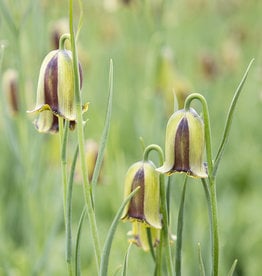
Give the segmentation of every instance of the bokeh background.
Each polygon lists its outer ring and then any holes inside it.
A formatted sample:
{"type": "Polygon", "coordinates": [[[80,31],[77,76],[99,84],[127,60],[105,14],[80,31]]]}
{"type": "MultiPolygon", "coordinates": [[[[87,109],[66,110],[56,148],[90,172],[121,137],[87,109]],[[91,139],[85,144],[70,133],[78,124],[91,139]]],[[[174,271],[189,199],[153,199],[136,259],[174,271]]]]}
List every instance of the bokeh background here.
{"type": "MultiPolygon", "coordinates": [[[[235,275],[260,275],[262,270],[262,221],[261,217],[262,171],[262,129],[261,125],[262,111],[262,2],[258,0],[223,0],[219,1],[199,0],[172,1],[168,0],[125,0],[83,1],[83,22],[78,38],[78,51],[84,77],[82,93],[84,101],[90,102],[87,117],[86,136],[99,142],[104,124],[108,95],[109,62],[112,57],[114,65],[114,84],[113,111],[109,138],[100,182],[95,189],[96,211],[100,238],[103,243],[112,220],[122,201],[124,177],[129,166],[142,158],[143,146],[155,143],[164,146],[166,122],[174,110],[173,91],[177,93],[179,99],[192,92],[198,92],[204,95],[208,101],[211,120],[213,151],[215,156],[220,142],[230,101],[251,59],[255,59],[237,106],[228,144],[218,173],[217,188],[220,242],[221,246],[220,275],[226,275],[234,260],[238,259],[235,275]]],[[[34,117],[25,113],[34,107],[39,69],[44,56],[54,48],[53,33],[56,28],[67,31],[68,1],[48,0],[36,1],[0,0],[0,72],[1,76],[0,147],[0,275],[66,275],[62,193],[59,156],[59,135],[38,134],[33,125],[34,117]],[[6,71],[11,68],[17,71],[19,99],[22,105],[15,114],[10,109],[6,90],[3,79],[6,71]]],[[[201,181],[190,180],[186,196],[182,275],[198,275],[198,260],[197,245],[200,241],[205,268],[210,270],[210,241],[207,206],[201,181]]],[[[132,226],[128,223],[119,223],[110,258],[109,275],[120,275],[121,268],[128,245],[127,233],[132,226]]],[[[130,252],[128,267],[129,275],[153,275],[154,265],[150,255],[133,245],[130,252]]],[[[81,238],[82,270],[84,275],[96,275],[89,225],[86,218],[81,238]]],[[[183,176],[172,176],[171,199],[171,231],[175,236],[178,207],[180,200],[183,176]]],[[[74,239],[83,204],[82,186],[76,176],[73,198],[73,231],[74,239]]],[[[76,133],[72,132],[70,138],[69,156],[73,151],[76,141],[76,133]]],[[[80,17],[79,1],[75,1],[75,28],[80,17]]],[[[195,108],[201,113],[199,106],[195,104],[195,108]]]]}

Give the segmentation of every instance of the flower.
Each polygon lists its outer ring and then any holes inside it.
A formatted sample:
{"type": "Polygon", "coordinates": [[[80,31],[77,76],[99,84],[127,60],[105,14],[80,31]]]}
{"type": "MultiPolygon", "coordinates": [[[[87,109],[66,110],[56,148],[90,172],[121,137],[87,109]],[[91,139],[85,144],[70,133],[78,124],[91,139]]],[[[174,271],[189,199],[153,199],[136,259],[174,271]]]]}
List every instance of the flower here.
{"type": "Polygon", "coordinates": [[[3,90],[5,93],[7,101],[8,106],[11,114],[14,115],[19,111],[18,86],[18,74],[16,70],[12,69],[9,69],[5,71],[3,75],[3,90]]]}
{"type": "Polygon", "coordinates": [[[155,247],[159,244],[160,238],[160,232],[161,230],[151,227],[149,227],[144,223],[137,221],[133,221],[132,224],[132,230],[127,233],[130,237],[129,242],[130,242],[140,247],[145,251],[149,251],[150,247],[149,242],[149,238],[151,238],[151,242],[154,247],[155,247]],[[150,231],[150,236],[148,235],[148,231],[150,231]]]}
{"type": "MultiPolygon", "coordinates": [[[[57,116],[61,116],[66,120],[70,120],[70,127],[73,128],[76,122],[75,99],[74,92],[74,75],[72,57],[72,52],[64,49],[60,49],[49,52],[42,62],[39,77],[37,91],[37,98],[36,107],[28,113],[39,112],[40,114],[35,124],[39,132],[58,132],[58,123],[57,116]]],[[[82,71],[79,63],[80,81],[80,88],[82,85],[82,71]]]]}
{"type": "Polygon", "coordinates": [[[165,173],[170,174],[177,172],[183,172],[191,176],[201,178],[206,178],[207,176],[206,170],[203,161],[203,156],[205,143],[204,134],[204,126],[203,122],[201,118],[194,109],[190,108],[190,110],[185,110],[183,109],[176,112],[171,116],[167,124],[166,132],[165,153],[165,157],[166,159],[162,167],[158,168],[157,171],[161,173],[165,173]]]}
{"type": "Polygon", "coordinates": [[[160,194],[159,173],[155,171],[155,167],[152,162],[146,161],[139,161],[131,166],[126,174],[125,183],[124,197],[126,198],[134,189],[140,186],[139,190],[133,197],[126,206],[123,212],[122,217],[123,220],[137,221],[145,223],[145,225],[158,229],[161,229],[161,219],[159,210],[160,208],[160,194]]]}

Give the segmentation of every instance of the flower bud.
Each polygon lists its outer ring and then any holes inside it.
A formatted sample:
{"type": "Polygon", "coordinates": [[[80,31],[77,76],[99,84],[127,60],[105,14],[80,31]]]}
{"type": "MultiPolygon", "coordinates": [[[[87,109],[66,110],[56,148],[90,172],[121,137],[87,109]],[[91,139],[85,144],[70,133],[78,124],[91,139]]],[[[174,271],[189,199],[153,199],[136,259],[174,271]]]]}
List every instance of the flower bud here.
{"type": "MultiPolygon", "coordinates": [[[[89,183],[92,180],[95,167],[98,155],[99,148],[99,144],[95,141],[91,139],[88,139],[85,144],[86,160],[87,165],[88,169],[89,183]]],[[[101,174],[100,172],[98,179],[98,181],[101,180],[101,174]]],[[[100,171],[101,173],[101,170],[100,171]]]]}
{"type": "Polygon", "coordinates": [[[125,183],[125,187],[124,194],[125,198],[135,189],[139,186],[141,187],[136,194],[132,198],[126,206],[123,212],[122,218],[123,220],[127,219],[133,221],[138,221],[143,222],[147,225],[157,229],[161,229],[161,219],[159,210],[160,208],[160,191],[159,174],[155,170],[153,163],[146,161],[141,161],[132,165],[129,169],[126,175],[125,183]]]}
{"type": "Polygon", "coordinates": [[[149,242],[149,237],[147,233],[147,230],[149,230],[151,235],[151,242],[154,247],[155,247],[159,244],[160,238],[160,229],[152,228],[154,227],[149,227],[144,223],[137,221],[133,221],[132,224],[132,231],[128,232],[128,236],[130,236],[129,242],[133,243],[139,247],[140,247],[145,251],[149,251],[150,247],[149,242]]]}
{"type": "Polygon", "coordinates": [[[164,173],[171,174],[177,172],[184,172],[190,176],[202,178],[208,177],[205,169],[203,161],[203,156],[205,144],[204,133],[204,125],[201,117],[197,114],[195,110],[191,108],[191,109],[187,111],[183,109],[176,112],[171,116],[168,122],[166,130],[165,155],[166,159],[162,167],[158,168],[157,171],[164,173]]]}
{"type": "Polygon", "coordinates": [[[4,72],[3,77],[3,90],[6,96],[8,106],[11,113],[11,114],[15,115],[18,111],[19,110],[18,103],[18,75],[16,70],[12,69],[8,69],[8,70],[4,72]]]}
{"type": "MultiPolygon", "coordinates": [[[[39,132],[49,132],[56,129],[57,119],[53,116],[60,116],[70,121],[70,126],[73,127],[76,121],[74,86],[74,75],[72,57],[71,51],[65,50],[53,50],[45,58],[41,66],[37,91],[37,101],[35,109],[28,112],[41,112],[35,124],[39,132]]],[[[82,84],[82,72],[81,67],[79,64],[80,80],[80,87],[82,84]]]]}

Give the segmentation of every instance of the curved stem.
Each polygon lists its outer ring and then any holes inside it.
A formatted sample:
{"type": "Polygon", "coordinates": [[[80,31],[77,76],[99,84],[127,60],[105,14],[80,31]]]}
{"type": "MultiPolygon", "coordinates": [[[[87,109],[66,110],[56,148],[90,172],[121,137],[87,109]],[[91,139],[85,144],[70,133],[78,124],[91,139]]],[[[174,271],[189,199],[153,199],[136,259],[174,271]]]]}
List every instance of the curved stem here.
{"type": "Polygon", "coordinates": [[[187,112],[190,108],[190,105],[193,100],[195,99],[200,101],[202,106],[203,113],[204,127],[205,133],[206,151],[207,157],[208,171],[208,175],[211,176],[212,176],[213,168],[212,151],[211,138],[211,134],[210,121],[209,117],[208,106],[205,98],[200,94],[196,93],[193,93],[186,98],[184,107],[187,112]]]}
{"type": "MultiPolygon", "coordinates": [[[[168,222],[168,218],[167,205],[166,196],[165,179],[163,174],[161,174],[160,177],[160,198],[161,204],[160,209],[162,214],[163,228],[161,232],[160,247],[158,251],[157,258],[158,267],[157,268],[157,274],[161,275],[162,252],[162,248],[164,244],[166,247],[166,253],[167,267],[168,275],[174,275],[173,271],[172,258],[170,244],[169,239],[168,222]]],[[[152,144],[145,148],[144,153],[143,160],[147,162],[149,155],[149,153],[154,150],[158,153],[160,165],[163,165],[164,161],[164,156],[161,147],[155,144],[152,144]]]]}
{"type": "Polygon", "coordinates": [[[200,101],[202,106],[204,123],[205,134],[206,150],[208,169],[208,176],[210,192],[210,200],[211,218],[211,222],[210,231],[212,234],[212,243],[211,241],[212,249],[212,276],[218,276],[219,256],[219,241],[218,228],[217,207],[216,188],[215,177],[213,173],[214,167],[212,157],[211,134],[209,115],[207,103],[205,99],[202,95],[197,93],[193,93],[187,97],[186,101],[184,106],[185,110],[189,110],[191,102],[195,99],[200,101]]]}
{"type": "Polygon", "coordinates": [[[66,40],[70,40],[70,34],[63,34],[59,39],[59,48],[60,50],[64,50],[65,48],[65,44],[66,40]]]}
{"type": "Polygon", "coordinates": [[[92,201],[92,190],[88,179],[88,175],[85,156],[84,147],[84,133],[83,129],[82,106],[82,100],[80,94],[80,87],[79,70],[77,52],[73,27],[73,0],[69,0],[69,21],[71,44],[73,61],[74,73],[75,98],[76,105],[77,129],[78,140],[81,165],[83,182],[83,191],[86,205],[87,209],[87,213],[90,225],[91,231],[96,260],[97,269],[99,272],[99,266],[101,259],[100,243],[98,233],[95,214],[92,201]]]}

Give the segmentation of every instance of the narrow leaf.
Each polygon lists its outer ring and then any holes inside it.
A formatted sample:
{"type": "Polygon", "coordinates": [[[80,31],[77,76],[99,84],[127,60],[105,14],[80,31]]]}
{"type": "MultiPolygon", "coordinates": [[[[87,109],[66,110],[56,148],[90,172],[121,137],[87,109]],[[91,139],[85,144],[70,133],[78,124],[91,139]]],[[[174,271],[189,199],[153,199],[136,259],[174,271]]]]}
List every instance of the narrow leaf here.
{"type": "Polygon", "coordinates": [[[85,215],[86,215],[86,206],[85,206],[82,211],[79,222],[77,232],[76,239],[75,256],[75,274],[76,276],[80,276],[81,275],[81,271],[80,254],[80,240],[82,231],[82,227],[85,215]]]}
{"type": "Polygon", "coordinates": [[[238,260],[236,259],[233,263],[233,264],[228,274],[228,276],[233,276],[233,274],[235,270],[238,260]]]}
{"type": "Polygon", "coordinates": [[[140,188],[141,187],[137,187],[123,202],[120,207],[110,227],[104,246],[102,253],[102,257],[101,262],[99,275],[102,276],[107,276],[108,266],[110,252],[112,243],[117,226],[118,223],[123,211],[125,206],[138,191],[140,188]]]}
{"type": "Polygon", "coordinates": [[[125,255],[123,267],[122,276],[127,276],[127,269],[129,254],[132,244],[131,242],[128,247],[127,251],[125,255]]]}
{"type": "Polygon", "coordinates": [[[109,133],[110,125],[112,110],[113,87],[113,62],[114,61],[110,60],[109,79],[109,95],[108,99],[107,110],[104,127],[100,142],[100,145],[96,162],[92,179],[92,186],[95,186],[97,182],[99,174],[101,168],[105,150],[106,144],[108,137],[109,133]]]}
{"type": "Polygon", "coordinates": [[[76,163],[78,155],[78,145],[75,150],[75,151],[72,164],[71,166],[69,180],[68,179],[67,195],[66,214],[67,219],[66,222],[66,257],[67,261],[71,261],[72,255],[72,203],[73,185],[74,175],[75,171],[76,163]]]}
{"type": "Polygon", "coordinates": [[[226,145],[228,141],[229,134],[231,127],[234,113],[237,102],[240,94],[242,90],[244,84],[247,78],[249,70],[250,70],[251,66],[254,61],[254,59],[252,59],[248,66],[244,75],[239,85],[236,90],[231,103],[228,113],[227,117],[224,131],[221,143],[217,154],[215,159],[213,172],[213,176],[215,176],[221,159],[226,145]]]}
{"type": "Polygon", "coordinates": [[[201,251],[201,247],[199,242],[198,244],[198,252],[199,268],[200,276],[205,276],[205,269],[203,261],[201,251]]]}

